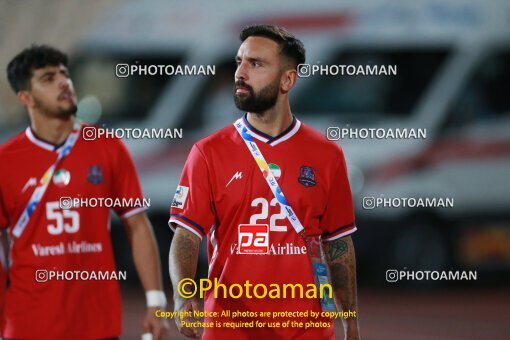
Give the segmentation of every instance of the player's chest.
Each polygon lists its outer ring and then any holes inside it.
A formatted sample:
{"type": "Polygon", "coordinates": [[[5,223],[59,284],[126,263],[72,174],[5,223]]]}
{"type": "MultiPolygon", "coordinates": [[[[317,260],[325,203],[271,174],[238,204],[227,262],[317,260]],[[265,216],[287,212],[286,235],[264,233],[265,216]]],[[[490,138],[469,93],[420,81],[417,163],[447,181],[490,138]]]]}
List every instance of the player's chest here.
{"type": "MultiPolygon", "coordinates": [[[[63,197],[96,197],[108,194],[112,177],[109,170],[108,161],[99,155],[79,155],[71,154],[58,163],[49,180],[46,197],[56,198],[63,197]]],[[[29,166],[24,166],[16,168],[11,168],[11,179],[8,189],[13,197],[18,197],[21,202],[26,202],[30,197],[37,186],[39,186],[44,175],[49,175],[48,169],[54,162],[53,157],[44,157],[33,161],[29,166]]]]}
{"type": "MultiPolygon", "coordinates": [[[[262,214],[267,210],[276,210],[280,208],[260,168],[250,154],[248,154],[226,164],[222,169],[216,169],[214,190],[215,204],[219,210],[224,211],[239,209],[260,210],[262,214]]],[[[267,168],[262,166],[266,171],[270,171],[275,177],[280,188],[294,210],[299,211],[307,211],[316,215],[322,211],[326,201],[327,189],[327,179],[320,163],[312,158],[308,158],[306,161],[299,157],[292,157],[288,155],[276,155],[268,154],[264,156],[268,164],[267,168]]]]}

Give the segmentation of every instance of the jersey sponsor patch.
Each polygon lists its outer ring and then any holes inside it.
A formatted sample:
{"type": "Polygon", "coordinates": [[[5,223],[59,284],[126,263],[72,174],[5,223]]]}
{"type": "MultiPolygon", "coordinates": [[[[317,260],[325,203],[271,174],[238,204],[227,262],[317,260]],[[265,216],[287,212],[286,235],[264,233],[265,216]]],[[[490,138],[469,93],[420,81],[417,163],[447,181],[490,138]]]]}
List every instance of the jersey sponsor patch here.
{"type": "Polygon", "coordinates": [[[189,187],[178,185],[172,204],[172,207],[181,209],[183,208],[187,198],[189,191],[189,187]]]}
{"type": "Polygon", "coordinates": [[[239,254],[268,254],[269,250],[269,226],[266,224],[240,224],[238,228],[238,238],[239,248],[238,250],[239,254]]]}

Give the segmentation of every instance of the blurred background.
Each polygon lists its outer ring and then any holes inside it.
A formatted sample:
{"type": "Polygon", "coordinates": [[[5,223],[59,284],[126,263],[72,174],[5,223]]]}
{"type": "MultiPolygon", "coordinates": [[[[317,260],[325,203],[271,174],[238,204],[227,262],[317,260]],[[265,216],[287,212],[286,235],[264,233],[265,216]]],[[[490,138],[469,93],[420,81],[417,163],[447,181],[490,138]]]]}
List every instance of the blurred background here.
{"type": "MultiPolygon", "coordinates": [[[[260,2],[138,1],[105,0],[101,1],[16,1],[0,0],[0,63],[4,69],[11,58],[31,43],[48,43],[70,54],[70,70],[79,99],[79,118],[108,127],[183,128],[183,140],[126,140],[137,166],[146,197],[151,198],[150,216],[159,244],[168,298],[172,296],[168,274],[168,252],[172,235],[167,225],[168,211],[184,162],[193,143],[238,118],[232,95],[238,35],[244,25],[268,22],[286,27],[305,43],[308,64],[398,65],[397,76],[316,76],[299,79],[291,97],[291,109],[302,121],[325,133],[328,127],[427,129],[427,138],[402,140],[364,139],[339,139],[345,154],[356,208],[358,231],[353,235],[357,251],[361,335],[366,339],[507,339],[510,332],[508,317],[510,310],[510,47],[510,3],[506,1],[380,1],[304,2],[296,1],[260,2]],[[118,64],[216,65],[215,76],[116,76],[114,67],[118,64]],[[392,208],[364,210],[361,198],[366,197],[454,197],[454,208],[392,208]],[[477,270],[477,281],[420,281],[386,282],[386,270],[477,270]]],[[[119,268],[128,270],[129,281],[123,284],[125,340],[139,337],[144,309],[144,299],[123,229],[115,216],[112,236],[119,268]]],[[[0,84],[0,143],[22,131],[30,121],[9,87],[5,73],[0,84]]],[[[206,253],[202,253],[198,275],[207,276],[206,253]]],[[[337,324],[337,339],[343,339],[341,324],[337,324]]],[[[179,338],[171,321],[171,338],[179,338]]]]}

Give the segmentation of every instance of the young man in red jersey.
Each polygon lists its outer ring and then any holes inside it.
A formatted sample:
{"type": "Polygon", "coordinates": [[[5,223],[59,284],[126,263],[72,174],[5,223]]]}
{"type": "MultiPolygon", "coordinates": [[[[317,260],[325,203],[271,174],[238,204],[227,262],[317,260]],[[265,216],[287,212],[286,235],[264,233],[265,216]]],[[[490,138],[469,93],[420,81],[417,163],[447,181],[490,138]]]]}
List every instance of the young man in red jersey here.
{"type": "MultiPolygon", "coordinates": [[[[355,253],[350,234],[355,231],[353,204],[342,150],[322,134],[303,124],[291,113],[288,96],[297,79],[297,66],[305,61],[305,51],[301,42],[284,29],[269,24],[246,27],[239,36],[242,42],[236,57],[237,67],[235,74],[234,100],[239,109],[247,112],[242,119],[202,140],[194,145],[187,160],[171,209],[170,226],[175,232],[170,251],[170,273],[174,289],[175,311],[192,311],[200,309],[198,298],[185,298],[178,292],[191,292],[178,284],[181,280],[195,277],[200,239],[208,235],[209,265],[209,279],[229,287],[234,284],[271,285],[299,284],[303,286],[314,283],[314,271],[311,264],[312,255],[305,239],[321,236],[328,268],[330,272],[337,310],[356,312],[357,306],[355,264],[355,253]],[[297,218],[304,228],[305,237],[298,233],[297,218]],[[255,238],[260,242],[255,246],[255,238]]],[[[219,296],[210,291],[206,292],[204,309],[208,312],[217,312],[220,318],[205,317],[207,324],[203,335],[204,339],[334,339],[333,324],[326,322],[327,327],[282,326],[289,320],[301,322],[328,321],[320,318],[285,316],[289,313],[313,311],[318,314],[322,310],[318,298],[258,298],[244,294],[239,298],[227,298],[218,288],[219,296]],[[259,320],[258,326],[246,327],[239,324],[239,328],[217,327],[213,320],[236,322],[259,320]],[[234,318],[223,311],[248,311],[252,317],[234,318]],[[270,312],[271,317],[262,318],[255,316],[262,312],[270,312]]],[[[359,339],[357,318],[344,319],[345,335],[347,339],[359,339]]],[[[177,325],[181,333],[189,337],[199,337],[199,330],[191,323],[183,325],[178,317],[177,325]]],[[[194,320],[182,313],[184,321],[194,320]]],[[[264,293],[263,288],[258,291],[259,296],[264,293]]]]}
{"type": "MultiPolygon", "coordinates": [[[[109,230],[109,207],[72,206],[61,198],[108,198],[134,202],[143,197],[134,165],[126,148],[120,140],[111,138],[82,139],[82,125],[76,119],[77,99],[67,67],[67,56],[54,48],[46,46],[32,46],[14,57],[7,67],[8,79],[21,104],[27,109],[31,123],[27,129],[2,145],[0,151],[0,227],[7,230],[11,238],[9,280],[5,303],[3,336],[8,339],[109,339],[121,336],[121,302],[119,286],[115,279],[115,264],[109,230]]],[[[150,223],[142,206],[119,206],[113,208],[123,221],[131,244],[135,264],[148,299],[148,306],[143,326],[145,332],[151,332],[156,339],[161,339],[167,328],[166,323],[155,316],[155,311],[167,304],[162,289],[159,255],[150,223]]]]}

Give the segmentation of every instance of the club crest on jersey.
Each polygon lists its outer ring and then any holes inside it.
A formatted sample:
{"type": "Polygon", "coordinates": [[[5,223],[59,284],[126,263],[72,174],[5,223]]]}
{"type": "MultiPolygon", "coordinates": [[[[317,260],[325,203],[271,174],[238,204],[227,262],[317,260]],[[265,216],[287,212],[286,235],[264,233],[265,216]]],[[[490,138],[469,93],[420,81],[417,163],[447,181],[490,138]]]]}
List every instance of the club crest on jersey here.
{"type": "Polygon", "coordinates": [[[297,181],[306,187],[311,187],[316,185],[315,175],[315,171],[314,168],[307,166],[301,166],[300,171],[300,175],[297,181]]]}
{"type": "Polygon", "coordinates": [[[183,208],[187,198],[189,191],[189,187],[178,185],[173,201],[171,206],[174,208],[177,208],[182,209],[183,208]]]}
{"type": "Polygon", "coordinates": [[[98,165],[93,165],[88,167],[88,172],[87,181],[95,185],[97,185],[103,182],[103,180],[102,167],[98,165]]]}
{"type": "Polygon", "coordinates": [[[68,185],[70,181],[71,176],[69,171],[65,169],[59,169],[54,173],[53,178],[53,183],[58,187],[64,187],[68,185]]]}

